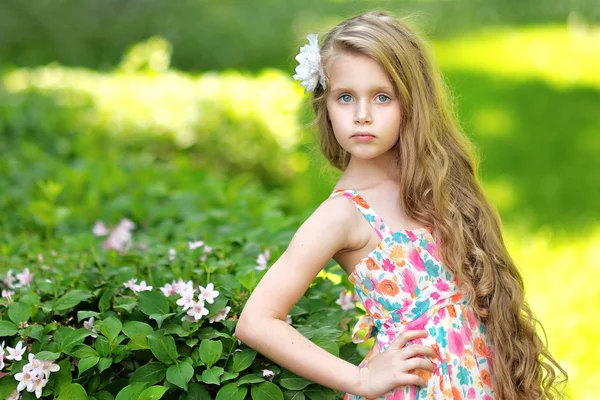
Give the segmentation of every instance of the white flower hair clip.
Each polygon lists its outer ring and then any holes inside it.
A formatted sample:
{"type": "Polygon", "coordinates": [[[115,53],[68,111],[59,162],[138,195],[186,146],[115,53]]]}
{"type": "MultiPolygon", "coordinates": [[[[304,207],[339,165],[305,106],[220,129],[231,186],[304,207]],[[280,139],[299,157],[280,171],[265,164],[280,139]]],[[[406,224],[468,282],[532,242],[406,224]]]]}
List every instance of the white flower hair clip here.
{"type": "Polygon", "coordinates": [[[313,92],[319,82],[324,89],[326,88],[326,78],[321,63],[320,50],[317,39],[317,34],[310,34],[306,36],[310,44],[305,45],[300,48],[300,53],[295,58],[299,63],[295,70],[297,74],[293,75],[293,79],[300,81],[302,86],[305,87],[305,92],[308,91],[313,92]]]}

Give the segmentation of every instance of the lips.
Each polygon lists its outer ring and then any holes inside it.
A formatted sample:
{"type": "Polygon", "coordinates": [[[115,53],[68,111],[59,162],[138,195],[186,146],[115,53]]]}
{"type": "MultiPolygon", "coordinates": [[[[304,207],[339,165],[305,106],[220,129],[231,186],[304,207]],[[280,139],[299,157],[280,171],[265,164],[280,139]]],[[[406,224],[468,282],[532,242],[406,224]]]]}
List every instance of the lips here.
{"type": "Polygon", "coordinates": [[[374,137],[374,135],[369,133],[370,132],[358,132],[354,134],[350,137],[374,137]]]}

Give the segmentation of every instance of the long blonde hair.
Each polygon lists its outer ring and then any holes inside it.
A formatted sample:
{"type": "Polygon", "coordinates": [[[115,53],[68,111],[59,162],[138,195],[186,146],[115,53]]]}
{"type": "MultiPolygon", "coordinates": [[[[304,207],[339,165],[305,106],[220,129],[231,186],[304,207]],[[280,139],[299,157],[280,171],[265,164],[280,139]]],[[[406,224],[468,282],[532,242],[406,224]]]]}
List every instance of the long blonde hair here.
{"type": "MultiPolygon", "coordinates": [[[[321,48],[322,62],[326,73],[328,63],[336,53],[345,52],[367,55],[378,62],[385,69],[395,86],[401,107],[402,119],[397,157],[401,205],[406,215],[425,226],[432,226],[440,246],[440,257],[456,275],[460,286],[478,317],[485,325],[488,338],[492,345],[492,370],[495,377],[495,397],[507,400],[554,399],[563,397],[559,385],[567,381],[567,373],[550,354],[547,345],[536,332],[538,322],[524,298],[523,280],[503,241],[499,214],[486,198],[477,177],[477,165],[472,144],[460,130],[438,68],[433,61],[426,44],[404,23],[382,12],[370,12],[343,21],[329,32],[321,48]]],[[[349,156],[336,140],[328,116],[326,104],[327,91],[319,84],[315,90],[313,104],[320,133],[321,150],[332,165],[341,170],[347,168],[349,156]]]]}

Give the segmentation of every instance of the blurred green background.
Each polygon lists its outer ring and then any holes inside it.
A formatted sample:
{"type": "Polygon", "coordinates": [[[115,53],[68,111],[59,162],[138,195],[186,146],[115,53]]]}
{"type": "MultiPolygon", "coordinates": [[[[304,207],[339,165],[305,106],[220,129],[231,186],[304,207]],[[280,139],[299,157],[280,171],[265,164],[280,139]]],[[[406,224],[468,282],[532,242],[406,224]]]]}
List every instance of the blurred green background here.
{"type": "Polygon", "coordinates": [[[544,326],[552,352],[570,374],[569,390],[574,399],[593,399],[600,390],[600,331],[598,279],[600,275],[600,3],[592,0],[570,1],[466,1],[223,0],[133,1],[111,0],[3,0],[0,5],[0,216],[2,271],[30,248],[65,246],[70,251],[77,251],[76,237],[100,218],[113,224],[126,215],[147,229],[159,229],[164,238],[211,236],[213,232],[189,232],[189,216],[204,212],[201,199],[214,189],[206,182],[218,179],[231,189],[230,197],[250,186],[300,222],[329,194],[337,176],[314,147],[313,115],[301,87],[292,78],[295,56],[307,33],[324,33],[343,18],[371,9],[384,9],[404,18],[429,41],[452,91],[461,124],[481,153],[481,177],[486,191],[501,212],[507,243],[525,278],[528,300],[544,326]]]}

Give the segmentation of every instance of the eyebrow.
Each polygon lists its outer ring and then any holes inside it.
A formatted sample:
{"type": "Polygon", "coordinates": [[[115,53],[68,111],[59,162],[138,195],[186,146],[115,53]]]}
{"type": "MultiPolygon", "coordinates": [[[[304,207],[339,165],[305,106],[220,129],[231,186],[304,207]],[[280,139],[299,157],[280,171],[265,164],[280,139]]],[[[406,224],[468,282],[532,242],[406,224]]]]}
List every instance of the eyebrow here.
{"type": "MultiPolygon", "coordinates": [[[[395,91],[393,87],[391,86],[375,86],[377,87],[369,88],[369,91],[374,92],[379,92],[381,91],[394,93],[395,91]]],[[[333,93],[349,91],[354,91],[350,88],[346,87],[336,87],[331,89],[332,94],[333,93]]]]}

